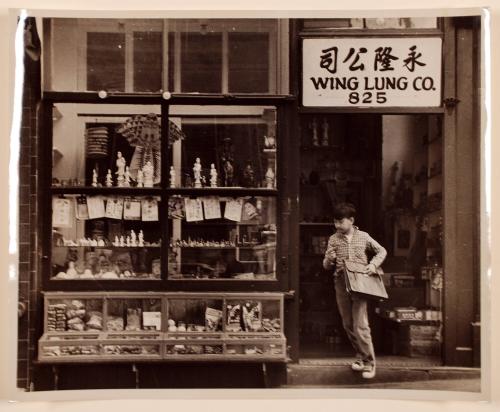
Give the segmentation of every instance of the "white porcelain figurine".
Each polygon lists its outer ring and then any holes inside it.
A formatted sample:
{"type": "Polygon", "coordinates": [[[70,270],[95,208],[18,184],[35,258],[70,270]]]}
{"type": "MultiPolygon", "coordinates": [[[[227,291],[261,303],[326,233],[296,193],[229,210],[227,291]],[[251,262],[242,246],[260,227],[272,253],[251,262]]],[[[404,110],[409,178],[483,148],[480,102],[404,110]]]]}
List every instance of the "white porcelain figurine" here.
{"type": "Polygon", "coordinates": [[[116,165],[117,169],[116,173],[117,177],[117,186],[122,187],[123,187],[124,183],[124,177],[125,171],[126,161],[123,157],[121,151],[117,152],[117,156],[116,165]]]}
{"type": "Polygon", "coordinates": [[[105,183],[106,187],[111,187],[113,184],[111,171],[109,168],[106,176],[106,180],[105,183]]]}
{"type": "Polygon", "coordinates": [[[201,173],[202,167],[201,163],[200,158],[196,158],[196,160],[193,167],[193,173],[195,182],[194,187],[196,188],[200,188],[202,187],[201,180],[201,173]]]}
{"type": "Polygon", "coordinates": [[[217,182],[218,174],[214,164],[212,162],[210,172],[210,186],[213,187],[217,187],[217,182]]]}
{"type": "Polygon", "coordinates": [[[151,161],[147,161],[146,165],[143,167],[144,181],[144,187],[153,187],[153,179],[154,169],[152,164],[151,161]]]}

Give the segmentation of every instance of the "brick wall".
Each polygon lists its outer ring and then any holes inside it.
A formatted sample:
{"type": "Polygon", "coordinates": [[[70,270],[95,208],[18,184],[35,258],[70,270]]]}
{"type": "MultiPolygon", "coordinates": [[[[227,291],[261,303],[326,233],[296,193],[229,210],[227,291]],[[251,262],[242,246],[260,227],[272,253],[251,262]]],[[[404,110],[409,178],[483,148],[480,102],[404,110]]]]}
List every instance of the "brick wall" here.
{"type": "MultiPolygon", "coordinates": [[[[19,170],[20,183],[19,192],[19,302],[23,302],[26,306],[26,312],[19,318],[18,329],[18,358],[17,383],[18,387],[28,389],[32,374],[32,361],[34,357],[37,337],[35,330],[35,318],[38,302],[39,277],[37,267],[38,260],[37,235],[37,149],[38,145],[37,120],[37,109],[40,98],[40,61],[35,61],[25,53],[25,79],[23,97],[23,107],[19,170]]],[[[31,18],[26,21],[26,27],[31,23],[32,31],[35,35],[34,43],[37,44],[35,20],[31,18]]]]}

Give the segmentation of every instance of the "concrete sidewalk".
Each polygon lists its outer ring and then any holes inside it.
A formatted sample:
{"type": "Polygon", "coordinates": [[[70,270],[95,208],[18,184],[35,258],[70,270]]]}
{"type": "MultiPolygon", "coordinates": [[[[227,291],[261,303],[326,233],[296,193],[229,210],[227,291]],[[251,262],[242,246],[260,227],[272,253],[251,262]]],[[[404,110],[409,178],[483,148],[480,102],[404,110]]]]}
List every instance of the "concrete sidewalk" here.
{"type": "Polygon", "coordinates": [[[307,359],[295,364],[288,365],[287,372],[287,387],[303,387],[368,388],[416,389],[439,390],[451,390],[473,392],[480,392],[480,368],[445,367],[430,363],[407,362],[399,364],[395,361],[385,362],[378,361],[376,378],[369,380],[362,379],[360,372],[355,372],[350,369],[350,359],[323,359],[307,359]]]}

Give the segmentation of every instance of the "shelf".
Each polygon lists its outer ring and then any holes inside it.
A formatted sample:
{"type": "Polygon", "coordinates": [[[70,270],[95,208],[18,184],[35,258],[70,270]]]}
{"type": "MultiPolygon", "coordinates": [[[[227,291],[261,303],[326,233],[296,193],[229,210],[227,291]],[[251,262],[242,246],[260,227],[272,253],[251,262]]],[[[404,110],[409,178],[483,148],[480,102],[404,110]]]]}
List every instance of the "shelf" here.
{"type": "Polygon", "coordinates": [[[323,226],[327,227],[334,226],[334,223],[318,222],[300,222],[299,225],[302,226],[323,226]]]}
{"type": "Polygon", "coordinates": [[[171,188],[165,189],[170,196],[176,195],[193,196],[215,196],[213,195],[227,196],[278,196],[278,189],[256,188],[234,187],[221,187],[213,188],[209,187],[199,188],[189,188],[183,187],[181,188],[171,188]]]}
{"type": "MultiPolygon", "coordinates": [[[[252,249],[250,250],[261,248],[268,246],[267,244],[257,244],[259,245],[247,246],[227,246],[223,247],[213,246],[171,246],[171,248],[176,249],[202,249],[221,250],[225,250],[230,249],[228,250],[243,249],[252,249]]],[[[271,244],[270,246],[275,246],[275,244],[271,244]]]]}
{"type": "Polygon", "coordinates": [[[183,220],[170,217],[169,219],[173,221],[183,221],[181,223],[196,226],[232,226],[236,225],[241,226],[257,226],[261,225],[264,226],[268,223],[250,222],[240,222],[227,220],[225,221],[217,221],[214,218],[213,221],[208,220],[200,221],[187,222],[186,220],[182,219],[183,220]]]}
{"type": "Polygon", "coordinates": [[[341,147],[343,146],[314,146],[310,145],[312,146],[301,146],[300,149],[302,151],[311,152],[328,150],[326,151],[337,151],[343,148],[341,147]]]}
{"type": "Polygon", "coordinates": [[[130,249],[134,250],[138,249],[142,249],[161,248],[161,245],[155,245],[133,246],[118,246],[110,245],[100,246],[96,246],[86,245],[88,246],[78,245],[75,246],[71,245],[54,245],[53,248],[85,248],[106,249],[111,249],[109,248],[123,250],[130,249]]]}
{"type": "Polygon", "coordinates": [[[81,194],[96,195],[100,194],[105,195],[115,195],[138,196],[143,196],[160,195],[162,190],[161,188],[157,187],[150,188],[128,187],[102,187],[80,186],[52,186],[51,190],[52,194],[81,194]]]}

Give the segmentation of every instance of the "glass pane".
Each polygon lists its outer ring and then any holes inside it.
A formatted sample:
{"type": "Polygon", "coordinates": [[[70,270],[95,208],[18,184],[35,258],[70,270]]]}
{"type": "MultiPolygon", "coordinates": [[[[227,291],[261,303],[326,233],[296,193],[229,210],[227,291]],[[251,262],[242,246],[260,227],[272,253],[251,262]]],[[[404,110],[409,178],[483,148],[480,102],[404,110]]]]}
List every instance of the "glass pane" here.
{"type": "Polygon", "coordinates": [[[50,299],[47,308],[47,332],[100,332],[103,328],[103,300],[94,298],[86,299],[64,299],[50,299]]]}
{"type": "Polygon", "coordinates": [[[51,275],[54,280],[121,280],[161,279],[161,234],[159,220],[160,197],[135,196],[74,195],[53,196],[52,203],[52,240],[51,275]]]}
{"type": "Polygon", "coordinates": [[[209,109],[193,106],[171,106],[171,127],[170,140],[171,187],[221,187],[276,188],[276,109],[272,107],[228,107],[214,106],[209,109]]]}
{"type": "Polygon", "coordinates": [[[226,323],[225,327],[227,332],[280,332],[282,327],[281,324],[279,301],[271,300],[228,300],[226,308],[226,323]]]}
{"type": "Polygon", "coordinates": [[[182,33],[181,38],[181,88],[183,92],[196,92],[219,93],[222,91],[222,34],[218,33],[182,33]]]}
{"type": "MultiPolygon", "coordinates": [[[[162,307],[160,298],[140,299],[117,299],[108,299],[107,304],[106,330],[109,332],[126,331],[130,332],[149,331],[161,331],[161,313],[162,307]]],[[[151,336],[143,335],[142,338],[154,338],[156,335],[151,336]]],[[[113,339],[113,335],[108,333],[108,339],[113,339]]],[[[135,339],[141,338],[138,334],[135,339]]]]}
{"type": "Polygon", "coordinates": [[[173,195],[169,200],[169,232],[170,236],[169,253],[169,279],[211,279],[272,280],[276,278],[276,239],[277,229],[276,222],[277,214],[275,197],[259,197],[245,196],[237,198],[219,196],[191,198],[173,195]],[[198,209],[199,215],[195,216],[198,209]]]}
{"type": "Polygon", "coordinates": [[[229,45],[229,92],[252,93],[265,93],[269,92],[269,48],[270,46],[268,33],[230,33],[228,37],[229,45]]]}
{"type": "Polygon", "coordinates": [[[148,187],[160,184],[161,152],[160,106],[69,104],[55,104],[53,111],[53,163],[52,182],[54,186],[139,187],[148,187]]]}
{"type": "Polygon", "coordinates": [[[125,34],[121,33],[111,33],[89,32],[87,35],[87,90],[125,91],[125,34]]]}
{"type": "Polygon", "coordinates": [[[162,89],[162,67],[163,63],[162,54],[162,49],[163,45],[161,32],[147,31],[149,32],[134,32],[134,90],[138,92],[156,92],[162,89]]]}
{"type": "Polygon", "coordinates": [[[169,338],[190,337],[196,338],[196,333],[205,332],[205,338],[218,338],[220,335],[212,333],[222,331],[222,300],[203,298],[198,299],[170,299],[168,303],[168,326],[169,338]]]}

